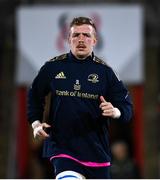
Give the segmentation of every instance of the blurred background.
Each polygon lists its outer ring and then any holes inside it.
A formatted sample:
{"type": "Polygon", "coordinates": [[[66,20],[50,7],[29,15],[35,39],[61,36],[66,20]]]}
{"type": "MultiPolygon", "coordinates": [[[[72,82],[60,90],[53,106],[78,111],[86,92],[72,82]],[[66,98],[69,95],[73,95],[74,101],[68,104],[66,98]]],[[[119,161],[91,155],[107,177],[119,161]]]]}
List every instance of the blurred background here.
{"type": "MultiPolygon", "coordinates": [[[[98,29],[98,34],[99,42],[95,50],[97,55],[105,59],[113,67],[120,77],[125,83],[130,91],[134,105],[134,115],[131,122],[124,124],[113,121],[110,129],[112,150],[114,158],[121,159],[126,155],[132,162],[136,168],[133,178],[160,178],[160,133],[159,129],[160,111],[160,21],[160,1],[156,0],[84,0],[4,0],[0,0],[0,106],[0,178],[52,178],[53,174],[52,169],[49,163],[41,158],[42,142],[40,141],[36,142],[33,138],[31,128],[27,122],[26,111],[27,91],[30,84],[40,68],[47,60],[68,50],[65,40],[66,40],[67,24],[74,16],[85,15],[90,16],[95,22],[98,29]],[[126,147],[114,146],[117,142],[122,143],[126,147]],[[117,151],[121,157],[116,156],[117,151]]],[[[113,174],[116,170],[117,169],[113,169],[113,174]]]]}

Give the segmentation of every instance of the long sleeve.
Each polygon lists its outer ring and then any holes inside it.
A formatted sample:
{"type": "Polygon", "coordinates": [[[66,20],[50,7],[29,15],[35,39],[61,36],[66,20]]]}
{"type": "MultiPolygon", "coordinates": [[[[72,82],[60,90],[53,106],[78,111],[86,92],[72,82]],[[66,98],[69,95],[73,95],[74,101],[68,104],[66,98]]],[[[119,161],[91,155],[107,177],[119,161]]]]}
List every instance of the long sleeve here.
{"type": "Polygon", "coordinates": [[[28,92],[28,100],[27,105],[28,103],[27,109],[28,121],[31,123],[35,121],[35,120],[39,120],[42,121],[43,116],[44,102],[45,96],[49,93],[50,89],[50,85],[51,77],[49,75],[49,62],[47,62],[40,70],[38,74],[34,80],[28,92]]]}
{"type": "Polygon", "coordinates": [[[130,120],[133,112],[132,107],[133,109],[132,104],[131,98],[128,91],[124,85],[121,80],[119,80],[111,68],[110,71],[110,89],[109,93],[110,101],[113,105],[113,106],[118,108],[120,110],[121,114],[120,118],[118,119],[124,122],[126,122],[130,120]]]}

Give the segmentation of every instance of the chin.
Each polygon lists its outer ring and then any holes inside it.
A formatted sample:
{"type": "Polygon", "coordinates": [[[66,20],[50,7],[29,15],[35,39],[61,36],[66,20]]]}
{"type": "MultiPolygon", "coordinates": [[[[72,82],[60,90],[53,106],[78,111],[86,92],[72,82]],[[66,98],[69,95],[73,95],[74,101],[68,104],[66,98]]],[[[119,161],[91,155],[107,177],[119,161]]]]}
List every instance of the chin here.
{"type": "Polygon", "coordinates": [[[77,58],[81,59],[85,59],[88,55],[84,54],[77,54],[77,58]]]}
{"type": "Polygon", "coordinates": [[[77,57],[80,58],[86,58],[88,55],[88,53],[81,52],[83,53],[79,52],[81,53],[77,53],[77,57]]]}

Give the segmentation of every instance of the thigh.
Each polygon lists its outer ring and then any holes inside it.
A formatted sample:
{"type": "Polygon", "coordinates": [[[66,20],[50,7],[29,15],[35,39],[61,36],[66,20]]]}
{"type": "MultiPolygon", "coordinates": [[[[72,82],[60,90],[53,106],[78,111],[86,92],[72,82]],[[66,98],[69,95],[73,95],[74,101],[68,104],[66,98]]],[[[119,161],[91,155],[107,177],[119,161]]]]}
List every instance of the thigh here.
{"type": "Polygon", "coordinates": [[[54,170],[55,177],[56,176],[60,173],[66,171],[74,171],[81,174],[83,176],[87,179],[111,179],[110,172],[110,167],[92,167],[87,167],[83,166],[80,164],[72,160],[65,158],[56,158],[58,159],[53,159],[51,162],[53,166],[54,170]]]}
{"type": "Polygon", "coordinates": [[[56,176],[60,173],[66,171],[74,171],[83,175],[84,176],[85,176],[85,172],[83,166],[82,166],[76,162],[72,160],[65,158],[56,158],[58,159],[53,159],[51,162],[53,166],[54,170],[55,177],[56,176]]]}
{"type": "Polygon", "coordinates": [[[93,167],[95,168],[91,167],[89,168],[86,169],[87,174],[86,172],[87,176],[87,179],[111,179],[110,171],[110,167],[93,167]]]}

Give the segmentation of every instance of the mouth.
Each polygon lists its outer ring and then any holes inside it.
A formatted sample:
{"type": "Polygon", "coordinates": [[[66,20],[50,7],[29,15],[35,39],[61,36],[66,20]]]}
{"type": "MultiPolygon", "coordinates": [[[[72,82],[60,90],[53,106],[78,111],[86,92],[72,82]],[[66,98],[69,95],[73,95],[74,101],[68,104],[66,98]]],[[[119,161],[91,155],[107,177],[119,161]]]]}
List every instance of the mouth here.
{"type": "Polygon", "coordinates": [[[78,44],[77,49],[82,50],[83,50],[87,47],[84,45],[79,45],[78,44]]]}

